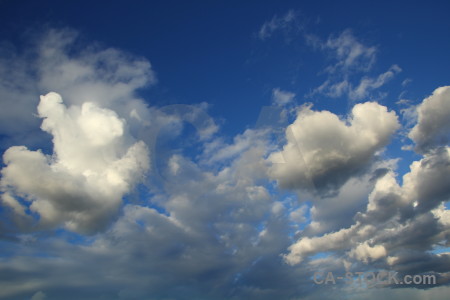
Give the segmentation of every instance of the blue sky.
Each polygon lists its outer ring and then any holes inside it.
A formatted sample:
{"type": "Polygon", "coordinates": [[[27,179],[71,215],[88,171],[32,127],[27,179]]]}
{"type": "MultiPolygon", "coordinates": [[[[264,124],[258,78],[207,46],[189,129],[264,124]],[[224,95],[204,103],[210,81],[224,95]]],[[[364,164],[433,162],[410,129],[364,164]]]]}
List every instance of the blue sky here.
{"type": "Polygon", "coordinates": [[[311,1],[245,1],[163,1],[4,1],[0,1],[0,150],[2,157],[0,180],[0,299],[362,299],[390,298],[445,299],[448,294],[450,217],[448,209],[450,165],[450,58],[450,36],[449,4],[445,1],[311,1]],[[382,270],[407,275],[434,275],[439,282],[431,288],[420,286],[382,286],[372,289],[342,284],[328,286],[313,284],[313,272],[368,272],[382,270]]]}

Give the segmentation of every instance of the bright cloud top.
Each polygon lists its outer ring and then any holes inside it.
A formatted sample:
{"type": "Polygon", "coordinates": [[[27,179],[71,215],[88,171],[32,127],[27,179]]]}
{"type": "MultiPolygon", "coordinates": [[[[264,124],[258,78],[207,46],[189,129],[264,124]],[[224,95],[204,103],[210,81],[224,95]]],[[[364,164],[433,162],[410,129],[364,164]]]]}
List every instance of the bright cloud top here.
{"type": "Polygon", "coordinates": [[[135,184],[141,180],[144,173],[149,167],[149,155],[146,145],[142,142],[133,142],[133,138],[128,134],[125,120],[119,118],[115,112],[101,108],[93,103],[87,102],[79,106],[66,107],[57,93],[50,93],[42,97],[38,107],[39,117],[44,119],[41,128],[53,136],[54,151],[53,155],[44,155],[41,150],[31,151],[23,146],[10,147],[4,154],[4,161],[7,166],[2,171],[1,189],[4,193],[2,197],[4,203],[13,208],[17,214],[27,217],[26,210],[39,214],[40,226],[47,227],[62,225],[71,230],[85,233],[93,232],[104,227],[118,211],[122,198],[135,184]]]}
{"type": "Polygon", "coordinates": [[[322,194],[333,193],[345,183],[350,177],[354,176],[360,172],[372,162],[376,152],[381,150],[389,141],[395,131],[400,127],[395,112],[386,110],[387,108],[374,102],[367,102],[355,105],[350,116],[347,120],[340,120],[338,116],[328,111],[314,111],[308,106],[301,108],[294,123],[288,126],[286,130],[287,143],[280,152],[273,153],[268,159],[274,163],[270,171],[272,178],[276,179],[282,188],[297,189],[305,189],[322,194]],[[284,159],[285,163],[277,163],[284,159]]]}
{"type": "MultiPolygon", "coordinates": [[[[448,182],[450,175],[450,147],[444,146],[440,143],[427,143],[427,151],[420,160],[412,162],[410,166],[410,172],[404,175],[402,186],[397,181],[394,171],[390,170],[382,176],[378,178],[369,196],[365,211],[358,212],[354,217],[354,222],[351,226],[321,235],[303,237],[289,247],[289,252],[285,257],[286,262],[293,265],[301,263],[311,256],[323,252],[332,252],[346,261],[355,260],[369,265],[374,263],[386,269],[393,268],[402,272],[414,272],[418,267],[413,261],[420,261],[420,269],[424,270],[437,271],[433,266],[437,264],[448,265],[450,258],[448,253],[436,254],[431,252],[435,247],[448,244],[448,236],[450,232],[449,220],[450,214],[444,205],[450,198],[450,188],[448,182]]],[[[422,145],[419,132],[423,127],[423,122],[427,122],[428,128],[435,128],[434,132],[445,132],[445,122],[450,116],[445,109],[446,103],[450,103],[450,97],[447,92],[450,87],[443,87],[437,89],[417,107],[419,118],[418,124],[412,129],[409,135],[422,145]],[[433,113],[437,107],[444,107],[437,113],[433,113]],[[446,118],[441,117],[446,114],[446,118]]],[[[426,137],[433,141],[435,137],[431,134],[426,137]]],[[[446,278],[447,275],[437,274],[446,278]]]]}
{"type": "Polygon", "coordinates": [[[450,87],[442,87],[435,90],[432,95],[424,100],[417,108],[418,122],[416,126],[411,131],[408,136],[416,143],[416,150],[421,153],[426,152],[438,145],[444,145],[448,144],[450,137],[449,133],[450,131],[450,87]]]}

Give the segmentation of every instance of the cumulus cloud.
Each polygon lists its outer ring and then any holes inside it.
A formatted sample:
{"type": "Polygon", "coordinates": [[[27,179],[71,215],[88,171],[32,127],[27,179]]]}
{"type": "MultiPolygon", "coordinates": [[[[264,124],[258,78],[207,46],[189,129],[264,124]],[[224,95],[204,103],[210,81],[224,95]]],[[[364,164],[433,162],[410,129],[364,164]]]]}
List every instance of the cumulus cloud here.
{"type": "Polygon", "coordinates": [[[303,107],[299,112],[296,120],[286,130],[287,143],[281,151],[271,154],[268,161],[277,162],[281,156],[286,163],[274,163],[270,170],[271,177],[277,180],[281,188],[298,189],[305,189],[322,194],[334,194],[348,179],[357,174],[372,162],[376,152],[382,149],[389,141],[392,135],[399,127],[398,121],[395,112],[389,112],[386,107],[373,102],[367,102],[362,104],[358,104],[353,107],[351,115],[347,120],[340,120],[338,116],[328,111],[314,111],[308,106],[303,107]]]}
{"type": "MultiPolygon", "coordinates": [[[[396,159],[381,161],[379,155],[399,126],[396,114],[373,101],[355,105],[346,119],[327,111],[315,111],[309,106],[300,107],[295,120],[284,133],[284,148],[275,151],[278,141],[271,136],[278,131],[263,126],[246,130],[228,140],[219,136],[217,125],[197,108],[178,105],[160,109],[149,107],[135,95],[137,90],[156,81],[149,62],[115,49],[90,46],[81,50],[73,47],[77,34],[70,31],[50,31],[36,45],[35,74],[26,90],[56,90],[64,97],[51,93],[42,97],[38,107],[36,121],[42,119],[42,131],[53,138],[53,149],[19,146],[11,147],[4,154],[1,184],[3,216],[10,211],[25,233],[1,235],[2,254],[9,258],[0,260],[0,273],[9,275],[0,279],[0,298],[15,299],[33,298],[96,299],[287,299],[296,296],[306,299],[325,299],[322,289],[311,289],[311,275],[320,268],[329,271],[388,269],[403,272],[435,272],[444,284],[449,278],[449,255],[432,253],[436,246],[448,247],[450,216],[444,205],[450,196],[448,185],[450,159],[449,150],[443,142],[429,142],[421,160],[416,161],[400,183],[395,172],[396,159]],[[198,142],[202,151],[194,154],[181,151],[156,151],[156,137],[178,136],[183,132],[183,120],[198,129],[198,142]],[[146,174],[151,178],[135,203],[121,200],[146,174]],[[151,170],[154,162],[159,164],[158,171],[164,178],[155,189],[151,170]],[[29,231],[62,227],[69,229],[34,233],[29,231]],[[281,187],[295,190],[279,190],[272,179],[281,187]],[[83,233],[98,233],[87,238],[83,233]],[[325,252],[320,258],[312,256],[325,252]]],[[[330,37],[325,46],[335,60],[325,72],[329,77],[329,86],[342,82],[335,90],[343,95],[354,89],[350,77],[338,77],[338,72],[346,72],[346,76],[372,68],[377,50],[362,43],[349,32],[330,37]]],[[[283,126],[269,116],[281,115],[282,106],[293,102],[294,93],[273,89],[274,110],[261,118],[261,125],[283,126]]],[[[367,76],[358,93],[367,96],[397,73],[393,68],[377,77],[367,76]]],[[[260,38],[267,39],[277,30],[288,30],[297,22],[287,15],[268,22],[260,38]]],[[[27,74],[28,67],[13,59],[7,67],[15,66],[18,74],[27,74]]],[[[29,110],[19,118],[28,118],[36,105],[24,96],[22,103],[29,110]]],[[[446,126],[442,118],[436,126],[446,126]]],[[[3,221],[1,229],[11,224],[3,221]]]]}
{"type": "MultiPolygon", "coordinates": [[[[270,190],[265,185],[265,156],[268,150],[266,136],[253,130],[243,134],[228,145],[231,155],[215,156],[214,160],[220,167],[214,170],[209,166],[205,167],[191,159],[178,153],[171,155],[166,167],[160,170],[167,175],[160,193],[149,197],[144,205],[126,204],[123,212],[109,228],[84,245],[47,241],[58,260],[46,257],[30,258],[26,254],[14,261],[0,262],[0,269],[13,269],[14,284],[6,286],[6,282],[0,281],[1,291],[0,296],[29,295],[43,289],[49,295],[59,295],[61,287],[75,299],[98,295],[99,286],[109,299],[151,298],[160,299],[167,297],[178,299],[208,298],[219,299],[246,299],[250,298],[271,299],[277,295],[287,296],[304,283],[298,280],[307,276],[305,270],[298,270],[283,263],[279,255],[289,244],[289,235],[279,233],[290,231],[288,213],[281,204],[274,206],[270,190]],[[28,259],[35,260],[26,274],[16,268],[28,259]],[[25,285],[35,274],[41,274],[39,282],[32,286],[25,285]],[[98,268],[99,262],[108,262],[108,268],[98,268]]],[[[41,240],[27,242],[28,246],[39,252],[41,240]]],[[[216,152],[204,152],[203,160],[208,161],[216,152]]]]}
{"type": "Polygon", "coordinates": [[[3,43],[0,48],[0,99],[9,109],[0,111],[0,133],[11,140],[9,144],[25,141],[28,145],[43,147],[42,141],[46,139],[39,132],[39,119],[34,117],[36,107],[38,103],[37,95],[53,91],[57,91],[68,105],[80,105],[86,102],[92,102],[115,111],[122,117],[129,120],[129,126],[133,127],[138,120],[152,120],[149,116],[151,112],[143,101],[136,94],[137,90],[156,83],[156,77],[148,60],[130,54],[114,48],[105,48],[97,44],[83,45],[77,31],[69,29],[49,29],[33,36],[33,41],[28,43],[26,49],[18,49],[3,43]]]}
{"type": "Polygon", "coordinates": [[[3,193],[2,197],[4,204],[11,206],[16,211],[28,210],[39,215],[39,223],[44,227],[63,226],[74,231],[89,233],[104,228],[116,213],[121,203],[123,195],[130,191],[131,187],[139,181],[149,166],[147,146],[142,142],[135,142],[127,132],[125,120],[119,118],[115,112],[102,108],[91,102],[87,102],[80,106],[65,107],[59,94],[50,93],[42,97],[38,107],[39,117],[43,119],[41,128],[53,136],[54,151],[52,155],[46,155],[41,151],[31,151],[23,146],[13,146],[4,153],[3,159],[6,166],[1,170],[2,178],[0,184],[3,193]]]}
{"type": "Polygon", "coordinates": [[[416,143],[415,150],[421,153],[425,153],[439,146],[448,144],[450,136],[450,86],[445,86],[437,89],[417,107],[417,124],[413,127],[408,136],[416,143]]]}
{"type": "MultiPolygon", "coordinates": [[[[322,231],[318,230],[314,231],[316,216],[313,209],[311,227],[305,231],[306,235],[301,237],[289,247],[288,252],[284,257],[287,263],[292,265],[301,264],[315,264],[316,259],[310,257],[319,253],[328,252],[335,258],[347,262],[347,268],[357,266],[360,270],[369,269],[376,265],[377,269],[394,270],[402,274],[435,274],[439,283],[447,283],[450,272],[450,264],[448,252],[439,253],[433,250],[440,247],[447,248],[449,244],[448,239],[450,233],[449,210],[444,206],[450,199],[450,190],[448,186],[448,179],[450,175],[450,148],[437,143],[432,150],[424,153],[422,158],[411,163],[409,172],[404,175],[401,185],[397,180],[397,175],[392,167],[388,168],[373,179],[375,183],[368,197],[365,209],[354,212],[353,217],[349,216],[353,223],[345,227],[334,226],[322,231]]],[[[428,97],[418,108],[429,103],[428,97]]]]}
{"type": "Polygon", "coordinates": [[[378,259],[386,256],[386,249],[381,245],[376,245],[372,247],[366,242],[365,243],[359,244],[356,248],[352,249],[350,253],[349,254],[350,257],[354,257],[356,259],[367,263],[370,260],[376,260],[378,259]]]}
{"type": "MultiPolygon", "coordinates": [[[[352,219],[356,221],[351,226],[326,233],[322,235],[301,238],[289,248],[289,253],[284,257],[289,264],[297,264],[302,262],[308,257],[318,253],[330,251],[343,259],[353,259],[369,265],[376,260],[387,268],[393,268],[399,271],[407,272],[418,271],[409,266],[405,265],[405,259],[411,255],[428,255],[437,258],[435,254],[426,253],[441,243],[448,244],[447,237],[450,232],[448,213],[443,204],[450,199],[450,193],[446,180],[436,180],[448,174],[448,156],[439,163],[445,165],[444,169],[438,165],[422,164],[422,161],[414,162],[411,167],[411,172],[405,175],[402,187],[397,183],[395,174],[391,171],[377,179],[376,183],[368,198],[368,202],[364,212],[357,212],[352,219]],[[429,189],[430,176],[436,181],[429,189]]],[[[440,271],[432,266],[424,264],[420,271],[440,271]]],[[[446,263],[445,272],[450,272],[450,267],[446,263]]]]}

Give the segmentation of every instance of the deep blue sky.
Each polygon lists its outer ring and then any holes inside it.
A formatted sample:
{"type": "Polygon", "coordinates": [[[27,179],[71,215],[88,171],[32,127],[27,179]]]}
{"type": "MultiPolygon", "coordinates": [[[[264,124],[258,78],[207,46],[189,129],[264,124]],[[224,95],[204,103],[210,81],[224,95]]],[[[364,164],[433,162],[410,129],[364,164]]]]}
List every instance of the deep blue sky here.
{"type": "MultiPolygon", "coordinates": [[[[313,33],[325,39],[331,34],[337,34],[346,29],[352,29],[355,36],[369,45],[379,47],[379,53],[373,73],[381,73],[394,63],[404,70],[389,87],[392,91],[384,101],[396,102],[399,95],[399,83],[408,77],[413,80],[404,96],[418,102],[436,87],[445,84],[450,72],[450,40],[447,36],[450,29],[450,23],[447,13],[450,7],[447,1],[225,1],[7,1],[1,1],[1,23],[0,36],[2,40],[21,40],[24,32],[44,26],[66,26],[78,29],[88,41],[93,40],[143,56],[151,61],[160,83],[150,91],[147,100],[154,104],[207,102],[212,104],[212,114],[229,120],[224,127],[236,133],[256,121],[261,106],[270,104],[271,90],[276,87],[295,92],[299,101],[314,87],[324,80],[317,75],[327,65],[323,55],[311,50],[297,34],[293,33],[288,43],[282,35],[265,41],[258,40],[257,34],[262,24],[276,15],[281,16],[291,9],[299,13],[299,21],[306,31],[313,33]]],[[[329,100],[324,97],[314,97],[317,102],[326,102],[325,107],[345,107],[340,99],[329,100]]]]}

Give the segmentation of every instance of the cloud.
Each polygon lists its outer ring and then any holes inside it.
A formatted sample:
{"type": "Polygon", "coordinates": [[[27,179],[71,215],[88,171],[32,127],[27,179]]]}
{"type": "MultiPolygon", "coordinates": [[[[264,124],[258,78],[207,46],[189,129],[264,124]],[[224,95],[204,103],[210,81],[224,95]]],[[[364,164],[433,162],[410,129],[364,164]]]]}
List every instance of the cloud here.
{"type": "Polygon", "coordinates": [[[360,172],[374,160],[375,153],[386,146],[394,132],[400,127],[395,112],[389,112],[386,107],[373,102],[367,102],[362,104],[358,104],[353,107],[351,115],[347,120],[341,120],[333,113],[326,111],[315,112],[308,106],[304,106],[299,112],[296,120],[286,130],[287,143],[282,150],[271,154],[268,161],[275,162],[280,155],[286,163],[274,163],[270,170],[271,177],[277,181],[281,188],[296,189],[304,189],[324,195],[329,194],[334,194],[346,181],[360,172]]]}
{"type": "Polygon", "coordinates": [[[346,95],[352,100],[362,100],[365,98],[369,97],[371,92],[381,87],[391,80],[397,74],[401,72],[401,68],[396,65],[392,65],[385,73],[379,74],[376,78],[365,76],[361,79],[357,85],[355,86],[346,78],[341,81],[336,81],[328,79],[321,85],[313,90],[312,94],[320,93],[332,98],[338,98],[346,95]]]}
{"type": "Polygon", "coordinates": [[[416,143],[415,150],[420,153],[425,153],[439,146],[448,144],[450,136],[450,86],[445,86],[435,90],[432,95],[425,99],[421,104],[417,106],[417,124],[413,127],[408,136],[416,143]]]}
{"type": "Polygon", "coordinates": [[[377,78],[373,78],[365,77],[361,79],[359,85],[349,91],[350,99],[354,100],[358,100],[363,99],[368,96],[370,91],[374,90],[379,88],[394,77],[397,73],[401,72],[401,68],[396,65],[394,65],[389,68],[389,70],[384,73],[380,74],[377,78]]]}
{"type": "Polygon", "coordinates": [[[32,36],[32,41],[27,44],[27,48],[17,49],[4,43],[0,49],[0,99],[9,109],[0,111],[0,133],[10,140],[9,145],[21,142],[34,147],[42,147],[46,136],[39,133],[39,119],[34,116],[36,107],[39,101],[38,95],[54,91],[58,92],[65,100],[68,105],[80,105],[86,102],[92,102],[106,108],[112,109],[122,117],[129,120],[129,126],[133,127],[140,117],[141,121],[148,117],[149,111],[146,104],[136,96],[136,91],[147,86],[156,83],[156,76],[148,60],[127,53],[118,49],[101,47],[97,44],[83,45],[77,31],[69,29],[49,29],[32,36]],[[129,118],[132,113],[138,118],[129,118]]]}
{"type": "MultiPolygon", "coordinates": [[[[448,156],[439,163],[447,167],[427,164],[422,161],[414,162],[411,167],[411,172],[405,175],[403,187],[396,182],[395,174],[391,171],[378,178],[374,187],[368,198],[368,202],[365,211],[356,213],[352,219],[356,221],[350,226],[334,231],[333,227],[323,235],[301,238],[289,248],[289,253],[284,257],[289,264],[299,264],[309,257],[318,253],[331,251],[341,259],[363,262],[369,269],[373,262],[378,261],[378,267],[405,272],[426,272],[430,271],[443,272],[430,263],[424,262],[422,267],[414,269],[406,264],[408,257],[413,254],[422,256],[427,255],[436,259],[440,255],[428,253],[435,246],[446,242],[446,237],[450,232],[450,224],[447,220],[448,212],[442,204],[450,198],[450,192],[445,181],[436,178],[447,178],[449,160],[448,156]],[[432,180],[436,181],[430,186],[432,180]]],[[[446,262],[445,272],[450,272],[450,267],[446,262]]]]}
{"type": "Polygon", "coordinates": [[[323,40],[312,34],[306,35],[306,42],[313,47],[327,53],[330,59],[335,62],[324,68],[323,73],[327,74],[327,79],[320,85],[312,90],[310,96],[316,94],[322,94],[332,98],[337,98],[345,96],[352,100],[361,100],[370,97],[370,93],[386,84],[390,80],[402,70],[399,66],[394,64],[385,72],[374,77],[365,75],[361,78],[355,79],[359,74],[368,74],[372,69],[376,61],[378,50],[376,46],[367,46],[360,41],[353,35],[352,31],[347,29],[337,36],[329,36],[327,40],[323,40]]]}
{"type": "Polygon", "coordinates": [[[376,245],[372,247],[366,242],[361,244],[360,244],[355,248],[350,251],[349,255],[350,257],[354,257],[356,259],[367,263],[369,260],[374,261],[386,256],[386,249],[381,245],[376,245]]]}
{"type": "MultiPolygon", "coordinates": [[[[450,190],[447,179],[450,175],[450,147],[438,144],[430,151],[424,153],[422,158],[411,163],[409,172],[403,176],[402,184],[398,183],[393,166],[387,168],[372,179],[374,183],[368,197],[365,209],[353,212],[354,216],[347,216],[351,223],[343,227],[341,223],[336,223],[332,226],[318,226],[326,217],[314,211],[324,209],[324,207],[312,208],[312,222],[305,230],[305,234],[290,246],[284,258],[287,263],[293,265],[299,264],[310,265],[318,263],[313,256],[319,253],[327,253],[332,257],[346,262],[348,268],[356,268],[360,270],[369,270],[373,268],[396,271],[400,274],[434,274],[442,284],[447,283],[450,273],[450,262],[448,252],[435,252],[436,247],[448,247],[448,237],[450,233],[449,210],[444,206],[450,199],[450,190]]],[[[418,107],[426,106],[430,98],[426,98],[418,107]]]]}
{"type": "Polygon", "coordinates": [[[271,20],[264,23],[261,27],[258,33],[258,38],[261,40],[265,40],[269,38],[273,35],[273,33],[279,30],[286,30],[290,28],[292,26],[296,19],[296,14],[293,10],[289,10],[285,15],[281,16],[279,16],[275,15],[271,20]]]}
{"type": "Polygon", "coordinates": [[[20,204],[23,210],[28,210],[39,215],[39,224],[44,227],[63,226],[76,232],[91,233],[104,228],[117,213],[123,196],[139,181],[148,167],[148,151],[144,142],[134,142],[127,132],[125,120],[119,118],[115,112],[102,108],[91,102],[84,103],[81,107],[77,106],[65,107],[59,94],[50,93],[42,97],[38,107],[39,117],[43,119],[41,128],[53,136],[53,155],[46,155],[39,151],[31,151],[23,146],[15,146],[8,149],[2,157],[6,166],[1,170],[2,177],[0,184],[3,193],[2,197],[4,204],[11,206],[16,211],[20,211],[20,204]]]}
{"type": "Polygon", "coordinates": [[[284,91],[278,88],[276,88],[272,90],[272,100],[275,105],[282,106],[287,104],[293,101],[295,97],[295,93],[290,92],[288,91],[284,91]]]}
{"type": "MultiPolygon", "coordinates": [[[[209,166],[205,168],[179,153],[171,156],[166,167],[161,169],[167,174],[161,193],[156,191],[145,200],[145,205],[126,204],[121,215],[110,227],[85,243],[73,243],[50,239],[30,241],[19,248],[28,250],[15,260],[0,262],[0,270],[9,269],[13,271],[10,276],[14,278],[14,284],[8,284],[0,279],[1,297],[28,295],[44,289],[49,296],[57,297],[63,293],[74,299],[94,297],[100,291],[110,299],[150,298],[161,299],[167,298],[180,299],[208,298],[219,299],[246,299],[250,298],[271,299],[276,295],[289,295],[297,286],[298,278],[306,277],[305,271],[297,270],[283,263],[279,255],[289,244],[289,236],[281,233],[289,231],[289,221],[282,208],[274,210],[270,190],[265,186],[264,169],[267,149],[265,135],[249,132],[230,143],[234,155],[218,158],[220,168],[214,170],[209,166]],[[53,253],[52,257],[33,257],[45,245],[46,253],[53,253]],[[233,143],[240,144],[244,138],[253,141],[244,148],[233,147],[233,143]],[[32,286],[25,285],[39,273],[40,281],[32,286]],[[22,272],[18,266],[33,260],[26,272],[22,272]],[[109,268],[100,268],[106,262],[109,268]],[[272,274],[277,274],[277,280],[273,279],[272,274]]],[[[215,152],[204,154],[206,159],[215,152]]]]}
{"type": "Polygon", "coordinates": [[[351,30],[346,29],[338,37],[330,36],[326,41],[319,44],[322,49],[325,50],[331,51],[331,55],[338,61],[333,65],[328,66],[325,71],[329,73],[359,71],[367,71],[371,69],[376,59],[377,49],[375,46],[367,46],[356,39],[351,30]]]}

